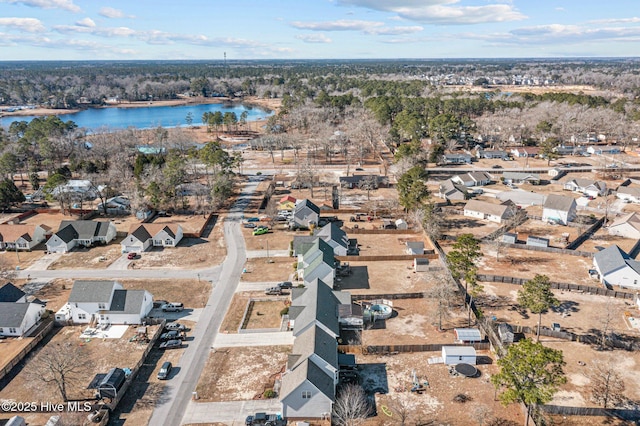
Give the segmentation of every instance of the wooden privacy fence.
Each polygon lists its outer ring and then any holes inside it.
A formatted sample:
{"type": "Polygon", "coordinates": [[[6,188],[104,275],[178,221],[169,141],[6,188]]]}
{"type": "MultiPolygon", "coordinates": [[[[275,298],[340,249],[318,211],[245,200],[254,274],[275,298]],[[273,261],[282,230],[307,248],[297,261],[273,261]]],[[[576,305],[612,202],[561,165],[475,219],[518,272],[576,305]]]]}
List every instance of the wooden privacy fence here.
{"type": "Polygon", "coordinates": [[[356,301],[359,300],[390,299],[408,299],[425,298],[424,293],[399,293],[397,294],[352,294],[352,300],[356,301]]]}
{"type": "Polygon", "coordinates": [[[335,256],[336,259],[343,262],[373,261],[412,261],[417,258],[425,258],[434,260],[438,259],[438,255],[434,253],[420,255],[419,254],[413,255],[408,254],[400,255],[390,255],[368,256],[335,256]]]}
{"type": "Polygon", "coordinates": [[[30,342],[19,353],[15,355],[13,359],[6,364],[0,371],[0,379],[7,375],[22,359],[26,357],[35,346],[50,332],[54,325],[53,317],[48,324],[46,324],[30,342]]]}
{"type": "Polygon", "coordinates": [[[347,234],[418,234],[419,231],[412,229],[404,229],[406,230],[398,229],[375,229],[353,228],[345,228],[344,229],[347,234]]]}
{"type": "MultiPolygon", "coordinates": [[[[561,290],[575,292],[586,293],[596,295],[625,299],[634,300],[637,294],[618,290],[612,290],[601,287],[593,287],[576,284],[551,282],[551,288],[561,290]]],[[[514,277],[478,274],[477,281],[506,283],[520,285],[522,285],[530,279],[514,277]]]]}
{"type": "Polygon", "coordinates": [[[565,246],[565,249],[573,250],[580,246],[584,242],[592,236],[597,230],[601,228],[604,222],[605,218],[603,217],[598,220],[592,225],[584,232],[576,238],[576,239],[565,246]]]}
{"type": "Polygon", "coordinates": [[[640,410],[628,409],[609,409],[594,407],[574,407],[550,405],[543,405],[538,407],[543,412],[547,414],[567,415],[576,416],[600,416],[613,418],[617,418],[629,421],[635,421],[640,420],[640,410]]]}
{"type": "Polygon", "coordinates": [[[433,344],[411,345],[338,345],[338,351],[344,353],[352,353],[368,355],[386,355],[400,353],[429,352],[440,352],[443,346],[458,346],[467,347],[471,346],[478,350],[490,350],[490,343],[486,342],[482,342],[480,343],[475,343],[470,345],[466,344],[433,344]]]}

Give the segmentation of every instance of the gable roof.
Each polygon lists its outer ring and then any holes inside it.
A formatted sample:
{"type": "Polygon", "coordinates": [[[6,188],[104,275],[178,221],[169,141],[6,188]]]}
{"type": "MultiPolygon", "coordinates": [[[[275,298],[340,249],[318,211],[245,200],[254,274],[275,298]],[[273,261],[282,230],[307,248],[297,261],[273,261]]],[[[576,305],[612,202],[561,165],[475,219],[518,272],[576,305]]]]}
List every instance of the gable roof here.
{"type": "MultiPolygon", "coordinates": [[[[74,239],[89,240],[95,237],[105,237],[111,224],[107,221],[93,221],[89,220],[67,221],[66,220],[61,222],[58,234],[67,227],[71,226],[77,235],[74,239]]],[[[69,242],[70,241],[65,240],[65,242],[69,242]]]]}
{"type": "Polygon", "coordinates": [[[114,290],[113,297],[108,311],[112,313],[129,314],[140,314],[144,301],[146,290],[128,290],[118,289],[114,290]]]}
{"type": "Polygon", "coordinates": [[[17,328],[21,326],[30,305],[30,303],[22,303],[0,302],[0,327],[10,327],[17,328]]]}
{"type": "Polygon", "coordinates": [[[604,250],[597,252],[594,256],[594,261],[598,266],[600,273],[604,276],[619,269],[627,266],[634,270],[636,273],[640,274],[640,262],[633,259],[624,251],[616,245],[612,245],[604,250]]]}
{"type": "MultiPolygon", "coordinates": [[[[292,354],[299,355],[298,360],[309,357],[314,354],[336,369],[338,368],[337,341],[335,337],[330,335],[317,325],[309,328],[295,338],[292,350],[292,354]]],[[[298,364],[295,362],[290,367],[291,370],[298,364]]]]}
{"type": "Polygon", "coordinates": [[[331,240],[336,242],[347,249],[349,242],[346,232],[339,227],[335,222],[331,222],[319,229],[316,235],[321,238],[326,239],[327,238],[331,240]]]}
{"type": "Polygon", "coordinates": [[[118,282],[105,280],[96,281],[82,280],[75,281],[71,292],[68,299],[68,303],[106,303],[110,302],[111,296],[113,291],[121,287],[118,282]]]}
{"type": "Polygon", "coordinates": [[[478,200],[471,200],[465,205],[464,210],[475,211],[490,215],[499,217],[501,218],[505,217],[510,209],[510,206],[501,204],[494,204],[478,200]]]}
{"type": "Polygon", "coordinates": [[[294,203],[295,204],[297,200],[296,199],[296,198],[290,195],[284,195],[279,201],[280,204],[288,202],[294,203]]]}
{"type": "Polygon", "coordinates": [[[568,212],[571,210],[572,206],[575,207],[575,199],[571,197],[563,196],[564,195],[549,194],[545,200],[543,207],[545,209],[550,209],[568,212]]]}
{"type": "Polygon", "coordinates": [[[282,377],[281,394],[281,400],[285,399],[301,385],[306,379],[315,386],[320,392],[333,401],[335,397],[335,388],[333,382],[333,378],[328,376],[328,374],[314,363],[306,358],[295,368],[282,377]]]}
{"type": "Polygon", "coordinates": [[[636,197],[640,197],[640,187],[622,186],[620,186],[617,190],[618,193],[623,194],[627,194],[636,197]]]}
{"type": "Polygon", "coordinates": [[[8,302],[12,303],[16,302],[26,295],[23,291],[18,288],[13,284],[9,282],[4,285],[0,288],[0,302],[8,302]]]}
{"type": "Polygon", "coordinates": [[[540,176],[537,174],[518,172],[504,172],[502,176],[506,179],[517,180],[540,180],[540,176]]]}
{"type": "Polygon", "coordinates": [[[640,215],[636,212],[632,212],[628,214],[623,216],[622,216],[613,222],[609,227],[610,228],[621,225],[628,224],[636,230],[640,231],[640,215]]]}
{"type": "Polygon", "coordinates": [[[0,224],[0,241],[7,242],[13,242],[17,241],[21,237],[27,241],[32,241],[32,237],[35,231],[36,227],[35,225],[23,224],[0,224]]]}
{"type": "Polygon", "coordinates": [[[79,234],[78,233],[72,225],[68,224],[65,226],[60,228],[58,232],[54,234],[63,241],[63,242],[68,243],[76,239],[78,239],[79,234]]]}
{"type": "Polygon", "coordinates": [[[294,335],[298,331],[317,320],[336,335],[339,335],[339,327],[337,315],[337,307],[340,302],[336,299],[330,286],[319,279],[316,279],[307,283],[306,291],[293,301],[292,299],[292,306],[304,306],[304,309],[296,316],[294,324],[294,335]]]}
{"type": "Polygon", "coordinates": [[[128,233],[134,235],[137,239],[141,241],[145,241],[152,238],[160,232],[164,231],[174,239],[179,232],[180,226],[181,225],[172,223],[144,223],[140,224],[135,224],[131,226],[128,233]]]}
{"type": "Polygon", "coordinates": [[[307,208],[311,210],[315,213],[319,215],[320,211],[319,207],[309,200],[307,199],[302,199],[304,200],[299,200],[299,201],[296,205],[294,215],[298,215],[298,212],[302,212],[305,208],[307,208]]]}
{"type": "Polygon", "coordinates": [[[441,183],[439,187],[440,193],[445,196],[449,196],[457,192],[459,192],[466,196],[469,193],[464,185],[460,185],[454,182],[450,178],[441,183]]]}

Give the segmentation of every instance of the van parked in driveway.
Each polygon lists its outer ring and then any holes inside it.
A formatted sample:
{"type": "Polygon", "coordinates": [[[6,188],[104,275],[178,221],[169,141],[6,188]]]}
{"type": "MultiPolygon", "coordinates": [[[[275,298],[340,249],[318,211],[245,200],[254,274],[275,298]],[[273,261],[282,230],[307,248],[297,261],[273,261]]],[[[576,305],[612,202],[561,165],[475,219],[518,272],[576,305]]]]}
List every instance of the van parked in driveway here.
{"type": "Polygon", "coordinates": [[[160,380],[167,380],[172,369],[172,363],[168,361],[167,361],[162,364],[162,365],[156,377],[160,380]]]}

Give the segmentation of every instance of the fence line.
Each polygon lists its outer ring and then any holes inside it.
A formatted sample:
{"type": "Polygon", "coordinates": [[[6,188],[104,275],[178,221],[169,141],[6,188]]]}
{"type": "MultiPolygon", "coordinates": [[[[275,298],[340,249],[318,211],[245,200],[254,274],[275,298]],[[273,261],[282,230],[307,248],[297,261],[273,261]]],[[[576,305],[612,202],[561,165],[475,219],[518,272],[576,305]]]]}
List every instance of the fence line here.
{"type": "Polygon", "coordinates": [[[35,346],[50,332],[54,325],[53,317],[50,322],[44,326],[44,328],[38,332],[38,333],[19,353],[15,355],[13,359],[8,362],[0,371],[0,379],[7,375],[22,359],[26,357],[35,346]]]}
{"type": "Polygon", "coordinates": [[[424,293],[398,293],[394,294],[352,294],[352,300],[356,301],[361,300],[387,299],[393,300],[404,299],[410,299],[423,298],[425,297],[424,293]]]}
{"type": "Polygon", "coordinates": [[[580,246],[584,242],[592,236],[597,230],[601,228],[604,222],[605,218],[603,217],[598,220],[592,225],[584,232],[580,235],[573,241],[565,246],[565,249],[569,250],[573,250],[580,246]]]}
{"type": "Polygon", "coordinates": [[[367,355],[381,355],[401,353],[426,352],[440,352],[444,346],[451,347],[449,346],[467,347],[471,346],[478,350],[490,350],[490,343],[486,342],[480,342],[482,343],[466,344],[457,344],[453,343],[449,344],[433,344],[411,345],[338,345],[338,352],[349,353],[353,353],[367,355]]]}
{"type": "Polygon", "coordinates": [[[347,234],[418,234],[419,231],[412,229],[404,229],[406,230],[398,229],[376,229],[354,228],[349,228],[345,227],[344,229],[347,234]]]}
{"type": "Polygon", "coordinates": [[[347,262],[370,261],[412,261],[417,258],[424,258],[433,260],[438,259],[438,254],[433,253],[429,254],[418,255],[420,254],[412,255],[407,254],[403,255],[390,255],[368,256],[335,256],[336,260],[347,262]]]}
{"type": "Polygon", "coordinates": [[[628,409],[609,409],[594,407],[574,407],[550,405],[543,405],[539,406],[540,410],[547,414],[569,415],[584,416],[598,416],[618,418],[629,421],[640,420],[640,410],[628,409]]]}

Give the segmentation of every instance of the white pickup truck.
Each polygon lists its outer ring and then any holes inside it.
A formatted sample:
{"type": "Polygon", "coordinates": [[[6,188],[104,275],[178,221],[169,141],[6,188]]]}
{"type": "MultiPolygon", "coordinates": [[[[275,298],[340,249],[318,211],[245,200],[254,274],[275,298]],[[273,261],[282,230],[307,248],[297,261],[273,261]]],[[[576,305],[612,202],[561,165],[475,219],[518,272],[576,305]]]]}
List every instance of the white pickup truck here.
{"type": "Polygon", "coordinates": [[[160,309],[164,312],[181,312],[184,308],[183,304],[181,303],[177,303],[173,302],[175,303],[169,303],[163,304],[160,309]]]}

